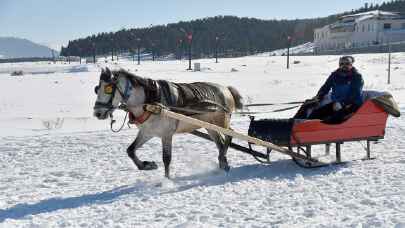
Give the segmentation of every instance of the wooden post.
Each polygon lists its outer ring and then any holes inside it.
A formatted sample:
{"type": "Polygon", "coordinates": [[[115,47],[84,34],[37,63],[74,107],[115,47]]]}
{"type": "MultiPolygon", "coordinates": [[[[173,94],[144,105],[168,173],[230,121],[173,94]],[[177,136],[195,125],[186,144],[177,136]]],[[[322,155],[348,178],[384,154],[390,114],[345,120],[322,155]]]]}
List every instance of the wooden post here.
{"type": "Polygon", "coordinates": [[[337,163],[341,163],[341,143],[336,143],[336,161],[337,163]]]}
{"type": "Polygon", "coordinates": [[[311,146],[309,145],[306,146],[307,157],[310,158],[311,158],[311,146]]]}
{"type": "Polygon", "coordinates": [[[290,52],[291,40],[292,40],[291,36],[288,36],[288,40],[287,55],[287,69],[291,68],[290,67],[290,52]]]}
{"type": "Polygon", "coordinates": [[[330,148],[331,144],[330,143],[326,143],[328,144],[325,144],[325,153],[326,155],[330,155],[330,148]]]}
{"type": "Polygon", "coordinates": [[[370,142],[371,141],[367,140],[367,150],[366,148],[367,152],[367,159],[371,159],[370,143],[370,142]]]}
{"type": "Polygon", "coordinates": [[[391,44],[389,41],[388,46],[388,53],[389,51],[388,56],[388,76],[387,83],[390,84],[391,78],[391,44]]]}

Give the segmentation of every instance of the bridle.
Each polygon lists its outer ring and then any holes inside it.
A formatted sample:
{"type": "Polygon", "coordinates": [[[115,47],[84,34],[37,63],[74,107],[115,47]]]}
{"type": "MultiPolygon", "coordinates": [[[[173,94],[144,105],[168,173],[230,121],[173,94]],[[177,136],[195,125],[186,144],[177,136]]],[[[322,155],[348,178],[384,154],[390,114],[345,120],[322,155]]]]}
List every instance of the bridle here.
{"type": "MultiPolygon", "coordinates": [[[[118,92],[121,96],[123,100],[120,103],[125,104],[128,100],[130,96],[130,93],[133,87],[130,81],[127,78],[124,90],[123,92],[118,85],[118,76],[116,77],[114,76],[111,82],[109,82],[107,86],[111,86],[111,92],[110,99],[106,102],[104,102],[96,101],[94,108],[106,108],[108,112],[117,108],[112,105],[116,93],[118,90],[118,92]]],[[[99,85],[95,87],[95,92],[97,95],[100,88],[100,85],[99,85]]]]}
{"type": "MultiPolygon", "coordinates": [[[[110,118],[111,120],[110,125],[111,131],[116,132],[117,132],[121,131],[124,126],[125,123],[128,116],[128,111],[126,108],[122,108],[122,107],[126,107],[126,103],[130,97],[130,93],[133,87],[130,81],[130,80],[127,79],[124,91],[122,91],[118,85],[118,76],[114,76],[111,81],[106,86],[110,86],[111,88],[111,93],[109,100],[106,102],[102,102],[96,101],[94,108],[104,108],[108,110],[105,112],[110,112],[110,118]],[[113,116],[112,111],[117,108],[123,109],[126,113],[123,123],[119,129],[114,131],[113,127],[113,124],[117,121],[113,119],[113,116]],[[115,97],[117,90],[120,95],[121,95],[122,99],[121,103],[118,107],[114,107],[112,104],[115,97]]],[[[100,85],[97,85],[94,90],[97,95],[100,88],[100,85]]]]}

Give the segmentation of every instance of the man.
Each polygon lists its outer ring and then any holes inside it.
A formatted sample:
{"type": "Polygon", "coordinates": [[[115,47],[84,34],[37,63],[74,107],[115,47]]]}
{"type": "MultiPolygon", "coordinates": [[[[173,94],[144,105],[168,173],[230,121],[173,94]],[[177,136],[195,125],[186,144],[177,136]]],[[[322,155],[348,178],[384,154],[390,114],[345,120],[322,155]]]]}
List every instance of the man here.
{"type": "Polygon", "coordinates": [[[339,59],[339,68],[330,75],[318,92],[314,99],[319,102],[331,91],[331,98],[332,102],[314,110],[309,116],[308,119],[321,119],[331,123],[339,123],[346,119],[346,117],[357,110],[362,104],[362,90],[364,82],[361,75],[353,65],[355,59],[351,56],[344,56],[339,59]]]}

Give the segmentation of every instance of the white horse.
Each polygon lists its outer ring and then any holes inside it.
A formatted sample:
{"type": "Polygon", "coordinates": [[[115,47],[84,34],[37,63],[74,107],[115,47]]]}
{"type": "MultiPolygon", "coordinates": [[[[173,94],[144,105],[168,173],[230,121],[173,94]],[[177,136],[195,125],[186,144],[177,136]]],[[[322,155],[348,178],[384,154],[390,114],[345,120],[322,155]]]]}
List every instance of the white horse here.
{"type": "MultiPolygon", "coordinates": [[[[187,83],[174,83],[161,80],[157,81],[140,77],[123,70],[115,71],[111,72],[108,68],[102,70],[100,77],[99,85],[94,88],[97,95],[97,100],[94,107],[94,116],[100,119],[105,119],[112,115],[113,111],[118,108],[120,104],[124,104],[132,117],[132,122],[136,124],[139,130],[137,137],[134,141],[127,149],[127,153],[139,170],[150,170],[157,169],[156,163],[152,161],[141,161],[136,154],[136,150],[153,137],[160,137],[162,141],[163,153],[163,160],[165,168],[165,176],[170,179],[170,172],[169,168],[172,154],[172,138],[175,133],[186,133],[198,129],[199,127],[168,118],[165,118],[159,115],[154,115],[149,112],[144,110],[144,104],[159,103],[170,108],[174,111],[179,111],[194,118],[204,121],[226,128],[230,128],[230,123],[231,113],[237,109],[242,109],[242,98],[237,90],[232,87],[226,87],[212,83],[199,82],[186,84],[187,83]]],[[[218,159],[220,168],[226,171],[230,169],[227,160],[226,155],[231,139],[229,136],[223,136],[218,132],[207,130],[209,135],[216,144],[219,151],[218,159]]]]}

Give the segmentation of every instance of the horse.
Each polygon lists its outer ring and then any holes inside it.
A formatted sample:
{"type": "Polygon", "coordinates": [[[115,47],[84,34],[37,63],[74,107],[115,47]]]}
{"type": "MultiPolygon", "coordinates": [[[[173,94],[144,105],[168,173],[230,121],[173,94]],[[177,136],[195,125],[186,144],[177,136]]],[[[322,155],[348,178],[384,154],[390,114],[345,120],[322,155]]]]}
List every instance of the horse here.
{"type": "MultiPolygon", "coordinates": [[[[153,161],[143,161],[138,158],[136,154],[136,150],[153,137],[157,137],[161,138],[163,154],[163,160],[165,171],[165,177],[170,179],[170,166],[172,154],[172,139],[174,134],[183,133],[188,133],[200,128],[177,120],[153,114],[144,109],[144,104],[149,104],[158,103],[173,110],[200,120],[226,128],[230,128],[230,121],[232,112],[243,107],[242,98],[239,92],[233,86],[225,87],[218,84],[205,82],[183,83],[176,83],[163,80],[154,80],[137,76],[123,69],[111,71],[107,68],[101,71],[99,83],[95,88],[97,99],[94,106],[94,116],[99,119],[102,120],[112,117],[112,112],[124,104],[126,109],[130,114],[130,122],[136,124],[139,131],[135,139],[127,149],[128,156],[132,160],[139,170],[153,170],[158,168],[157,164],[153,161]]],[[[219,160],[219,168],[227,172],[230,168],[226,156],[228,148],[232,140],[230,136],[226,136],[214,131],[207,129],[209,136],[215,143],[219,151],[218,162],[219,160]]]]}

